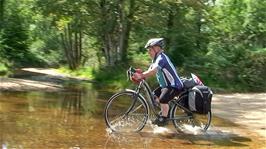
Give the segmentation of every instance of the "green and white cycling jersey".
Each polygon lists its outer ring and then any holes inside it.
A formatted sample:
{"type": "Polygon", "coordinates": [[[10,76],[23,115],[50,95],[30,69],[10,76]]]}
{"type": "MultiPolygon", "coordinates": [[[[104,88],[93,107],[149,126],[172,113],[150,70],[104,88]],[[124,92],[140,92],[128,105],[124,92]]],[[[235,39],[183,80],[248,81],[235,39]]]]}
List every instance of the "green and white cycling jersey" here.
{"type": "Polygon", "coordinates": [[[167,55],[162,52],[156,55],[150,67],[151,68],[157,67],[157,72],[156,74],[157,80],[160,85],[160,87],[164,88],[167,87],[173,87],[179,89],[177,90],[181,90],[183,88],[183,84],[179,76],[178,75],[176,70],[174,66],[167,55]]]}

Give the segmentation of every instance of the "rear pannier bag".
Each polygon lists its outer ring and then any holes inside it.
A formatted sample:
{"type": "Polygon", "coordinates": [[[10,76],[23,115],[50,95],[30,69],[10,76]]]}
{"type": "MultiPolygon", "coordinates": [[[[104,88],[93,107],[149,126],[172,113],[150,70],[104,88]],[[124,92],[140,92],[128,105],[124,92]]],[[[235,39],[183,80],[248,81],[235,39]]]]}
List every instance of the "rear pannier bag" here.
{"type": "Polygon", "coordinates": [[[184,79],[182,80],[184,87],[184,88],[188,89],[193,87],[197,85],[193,79],[191,78],[189,79],[184,79]]]}
{"type": "Polygon", "coordinates": [[[189,92],[189,96],[188,101],[189,109],[193,112],[200,114],[207,114],[211,109],[212,92],[207,86],[194,86],[189,92]]]}

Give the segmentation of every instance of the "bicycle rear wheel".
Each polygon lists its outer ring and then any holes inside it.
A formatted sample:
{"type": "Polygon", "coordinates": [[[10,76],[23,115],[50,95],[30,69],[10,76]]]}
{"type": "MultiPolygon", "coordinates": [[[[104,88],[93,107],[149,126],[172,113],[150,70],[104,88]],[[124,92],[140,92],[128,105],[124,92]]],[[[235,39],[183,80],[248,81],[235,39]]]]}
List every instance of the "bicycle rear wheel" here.
{"type": "Polygon", "coordinates": [[[116,132],[137,132],[143,129],[148,119],[148,107],[141,95],[137,95],[134,91],[125,91],[116,94],[111,97],[108,101],[106,105],[104,114],[107,127],[116,132]]]}
{"type": "Polygon", "coordinates": [[[199,128],[204,131],[208,131],[207,130],[209,127],[211,123],[212,115],[211,111],[210,111],[206,114],[201,114],[193,113],[193,118],[192,123],[194,126],[199,128]]]}
{"type": "Polygon", "coordinates": [[[192,116],[191,119],[187,113],[185,113],[183,109],[179,107],[175,104],[172,111],[171,117],[173,120],[173,124],[178,132],[182,132],[190,126],[191,126],[191,122],[192,116]]]}
{"type": "MultiPolygon", "coordinates": [[[[205,131],[209,128],[211,121],[211,111],[210,111],[206,114],[198,114],[189,112],[185,112],[185,110],[180,107],[176,102],[171,112],[171,118],[173,119],[173,123],[178,132],[183,132],[186,130],[192,129],[193,130],[198,130],[205,131]]],[[[186,100],[187,98],[186,94],[185,96],[181,97],[179,101],[186,100]]]]}

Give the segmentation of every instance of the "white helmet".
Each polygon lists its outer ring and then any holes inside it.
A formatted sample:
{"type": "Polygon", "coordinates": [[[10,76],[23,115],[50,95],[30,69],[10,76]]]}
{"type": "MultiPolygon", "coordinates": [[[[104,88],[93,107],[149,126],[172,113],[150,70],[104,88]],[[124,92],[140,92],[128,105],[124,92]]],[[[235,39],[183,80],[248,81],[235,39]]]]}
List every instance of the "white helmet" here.
{"type": "Polygon", "coordinates": [[[161,38],[153,38],[151,39],[146,43],[145,48],[148,48],[152,46],[160,46],[162,49],[164,45],[164,41],[163,40],[165,39],[161,38]]]}

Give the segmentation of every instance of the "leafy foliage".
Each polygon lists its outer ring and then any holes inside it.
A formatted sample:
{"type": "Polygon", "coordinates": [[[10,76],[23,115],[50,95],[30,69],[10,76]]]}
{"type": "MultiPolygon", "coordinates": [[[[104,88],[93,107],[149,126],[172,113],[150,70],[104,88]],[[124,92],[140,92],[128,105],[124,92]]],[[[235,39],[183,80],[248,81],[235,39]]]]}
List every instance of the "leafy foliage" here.
{"type": "Polygon", "coordinates": [[[149,38],[164,37],[166,41],[165,50],[183,75],[193,72],[200,75],[205,82],[218,90],[223,89],[241,91],[266,91],[265,76],[266,20],[266,2],[258,0],[137,0],[94,0],[90,1],[84,0],[45,0],[21,0],[19,4],[14,0],[7,1],[1,0],[1,2],[5,1],[4,11],[0,11],[0,31],[0,51],[1,63],[5,63],[5,66],[29,66],[45,64],[49,66],[58,66],[74,63],[81,65],[81,71],[88,73],[88,69],[84,70],[82,67],[94,67],[96,71],[89,71],[90,75],[95,75],[95,80],[117,84],[125,76],[116,73],[124,73],[125,69],[130,65],[143,68],[147,68],[150,61],[143,46],[149,38]]]}
{"type": "MultiPolygon", "coordinates": [[[[11,1],[8,3],[6,3],[6,8],[10,8],[5,10],[5,15],[2,19],[3,24],[1,30],[1,46],[0,57],[1,57],[6,60],[3,62],[10,67],[15,67],[30,66],[28,65],[35,66],[40,66],[43,62],[35,56],[29,49],[29,44],[30,46],[29,39],[29,30],[27,22],[24,16],[23,15],[27,13],[23,8],[19,7],[16,1],[11,1]]],[[[22,4],[19,6],[23,6],[23,2],[22,4]]]]}

